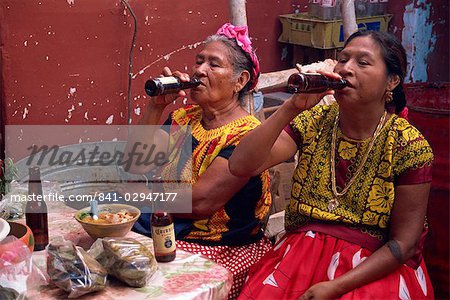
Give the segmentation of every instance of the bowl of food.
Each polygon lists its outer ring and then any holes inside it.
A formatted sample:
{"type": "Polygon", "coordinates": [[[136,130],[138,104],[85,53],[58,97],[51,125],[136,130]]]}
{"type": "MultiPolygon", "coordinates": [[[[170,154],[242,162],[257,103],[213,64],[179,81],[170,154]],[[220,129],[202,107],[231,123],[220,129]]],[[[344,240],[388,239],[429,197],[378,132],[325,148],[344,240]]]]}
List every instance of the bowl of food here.
{"type": "Polygon", "coordinates": [[[139,209],[133,206],[124,204],[103,204],[98,206],[98,218],[94,219],[90,212],[90,206],[79,210],[75,214],[75,219],[80,223],[83,228],[92,238],[113,237],[123,237],[130,231],[134,224],[141,214],[139,209]]]}

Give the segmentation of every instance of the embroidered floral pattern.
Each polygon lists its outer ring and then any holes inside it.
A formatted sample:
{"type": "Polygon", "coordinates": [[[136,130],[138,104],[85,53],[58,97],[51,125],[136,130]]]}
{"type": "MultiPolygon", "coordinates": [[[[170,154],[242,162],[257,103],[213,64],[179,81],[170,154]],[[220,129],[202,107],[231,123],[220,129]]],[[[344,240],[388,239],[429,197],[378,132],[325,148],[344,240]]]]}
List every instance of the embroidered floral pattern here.
{"type": "Polygon", "coordinates": [[[346,141],[341,141],[339,144],[338,148],[339,156],[344,159],[347,160],[349,160],[355,157],[356,157],[357,151],[357,146],[346,141]]]}
{"type": "MultiPolygon", "coordinates": [[[[293,176],[293,189],[291,203],[286,212],[286,228],[292,230],[305,223],[305,217],[327,221],[338,221],[354,225],[370,225],[381,237],[388,226],[395,197],[394,188],[394,180],[406,170],[419,169],[430,164],[433,159],[431,148],[420,132],[408,123],[405,119],[392,115],[388,118],[377,139],[362,172],[345,195],[337,199],[340,204],[339,208],[330,213],[327,209],[327,204],[333,195],[331,191],[330,176],[330,170],[331,132],[334,120],[338,110],[338,103],[327,106],[318,106],[297,116],[291,123],[292,130],[302,142],[300,149],[299,162],[293,176]]],[[[367,149],[368,142],[351,140],[340,134],[338,137],[336,158],[340,161],[336,164],[337,168],[338,183],[348,182],[348,172],[353,172],[367,149]]]]}
{"type": "Polygon", "coordinates": [[[392,183],[383,180],[376,177],[369,193],[368,203],[367,205],[370,210],[376,212],[385,214],[389,213],[392,208],[393,204],[394,196],[394,188],[392,183]]]}

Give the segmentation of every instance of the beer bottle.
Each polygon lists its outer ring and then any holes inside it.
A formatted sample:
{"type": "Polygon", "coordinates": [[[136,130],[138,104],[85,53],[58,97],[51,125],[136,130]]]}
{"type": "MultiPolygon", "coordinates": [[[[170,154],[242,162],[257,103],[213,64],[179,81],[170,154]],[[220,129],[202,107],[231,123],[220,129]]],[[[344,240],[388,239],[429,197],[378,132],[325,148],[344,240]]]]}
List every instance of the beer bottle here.
{"type": "Polygon", "coordinates": [[[297,73],[291,75],[288,80],[288,91],[291,93],[320,93],[331,89],[335,90],[337,89],[341,89],[347,86],[347,82],[343,79],[338,80],[332,79],[320,74],[312,73],[297,73]]]}
{"type": "Polygon", "coordinates": [[[196,87],[201,83],[199,79],[193,77],[190,82],[185,82],[181,81],[178,77],[172,76],[164,77],[150,79],[146,81],[145,85],[145,89],[146,93],[150,96],[156,96],[161,95],[172,94],[176,93],[181,90],[196,87]]]}
{"type": "Polygon", "coordinates": [[[174,260],[176,256],[176,249],[175,236],[174,225],[172,217],[168,212],[162,211],[157,211],[153,213],[151,218],[152,234],[153,243],[154,247],[155,257],[158,262],[169,262],[174,260]]]}
{"type": "Polygon", "coordinates": [[[43,197],[42,186],[39,167],[35,166],[29,168],[28,198],[25,210],[26,223],[33,233],[35,243],[34,250],[39,251],[44,249],[48,243],[49,238],[48,235],[48,230],[47,207],[43,197]]]}

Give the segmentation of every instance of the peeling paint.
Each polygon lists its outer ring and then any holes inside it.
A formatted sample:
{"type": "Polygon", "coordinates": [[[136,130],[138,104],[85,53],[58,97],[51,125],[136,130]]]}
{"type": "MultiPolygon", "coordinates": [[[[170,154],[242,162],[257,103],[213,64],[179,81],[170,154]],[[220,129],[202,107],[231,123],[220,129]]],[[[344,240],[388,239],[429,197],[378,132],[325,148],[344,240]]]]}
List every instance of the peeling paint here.
{"type": "Polygon", "coordinates": [[[22,117],[24,120],[26,118],[29,112],[28,108],[26,107],[25,107],[23,112],[22,117]]]}
{"type": "Polygon", "coordinates": [[[138,107],[134,109],[134,113],[139,116],[141,112],[141,108],[139,107],[138,107]]]}
{"type": "Polygon", "coordinates": [[[67,0],[67,3],[70,5],[74,5],[75,4],[75,0],[67,0]]]}
{"type": "Polygon", "coordinates": [[[112,124],[114,117],[114,115],[110,115],[106,121],[105,123],[109,125],[112,124]]]}
{"type": "Polygon", "coordinates": [[[186,46],[182,46],[182,47],[168,53],[157,59],[137,72],[137,73],[132,76],[132,79],[135,79],[138,75],[142,75],[145,71],[147,69],[156,63],[164,59],[168,60],[172,54],[174,54],[186,49],[194,49],[198,47],[200,45],[204,43],[204,41],[200,41],[202,42],[197,42],[186,46]]]}
{"type": "Polygon", "coordinates": [[[428,57],[433,51],[435,47],[437,39],[436,35],[433,32],[433,23],[431,20],[431,3],[429,3],[425,0],[417,0],[416,6],[412,3],[406,6],[403,20],[405,25],[402,35],[402,41],[407,53],[408,67],[405,82],[426,82],[428,78],[427,73],[427,61],[428,57]]]}
{"type": "Polygon", "coordinates": [[[73,105],[72,104],[70,109],[68,109],[68,113],[67,117],[69,120],[72,116],[72,112],[75,110],[75,106],[73,105]]]}

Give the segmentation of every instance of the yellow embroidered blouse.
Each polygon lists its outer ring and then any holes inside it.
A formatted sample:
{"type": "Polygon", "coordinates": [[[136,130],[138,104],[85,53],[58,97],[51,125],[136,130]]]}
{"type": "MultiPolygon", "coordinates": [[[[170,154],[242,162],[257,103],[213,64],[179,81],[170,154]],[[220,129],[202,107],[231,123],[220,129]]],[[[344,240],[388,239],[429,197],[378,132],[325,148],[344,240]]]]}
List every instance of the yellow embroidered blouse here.
{"type": "MultiPolygon", "coordinates": [[[[420,132],[404,119],[394,115],[387,120],[381,131],[361,172],[354,183],[344,195],[338,198],[339,205],[333,212],[327,209],[328,201],[334,198],[331,187],[330,163],[332,128],[338,109],[338,104],[334,103],[328,106],[318,106],[297,116],[290,124],[291,131],[299,139],[299,160],[293,175],[293,183],[290,203],[287,208],[286,215],[286,230],[293,230],[311,220],[342,223],[365,228],[375,236],[379,236],[386,232],[389,226],[391,210],[394,203],[394,186],[399,183],[417,183],[431,181],[431,164],[433,157],[431,148],[420,132]],[[410,176],[411,172],[425,174],[425,176],[410,176]],[[408,179],[402,179],[403,174],[408,174],[408,179]]],[[[369,144],[370,138],[362,141],[357,141],[344,136],[339,129],[336,150],[336,163],[337,191],[341,191],[356,170],[369,144]]]]}
{"type": "MultiPolygon", "coordinates": [[[[262,237],[262,226],[270,209],[271,201],[269,174],[267,170],[263,173],[250,179],[248,183],[230,199],[224,207],[205,220],[191,220],[175,219],[175,225],[177,232],[177,239],[181,239],[211,245],[241,245],[253,242],[262,237]]],[[[246,134],[260,124],[256,118],[250,115],[240,118],[221,127],[210,130],[205,130],[201,123],[202,111],[198,105],[184,107],[174,111],[164,125],[190,125],[192,134],[192,160],[182,166],[176,166],[177,170],[180,174],[181,179],[191,180],[195,184],[215,158],[220,157],[228,159],[235,147],[246,134]]],[[[164,170],[164,172],[172,172],[175,170],[164,170]]]]}

